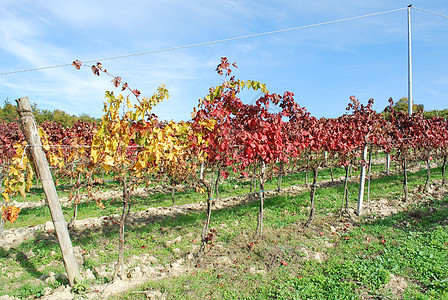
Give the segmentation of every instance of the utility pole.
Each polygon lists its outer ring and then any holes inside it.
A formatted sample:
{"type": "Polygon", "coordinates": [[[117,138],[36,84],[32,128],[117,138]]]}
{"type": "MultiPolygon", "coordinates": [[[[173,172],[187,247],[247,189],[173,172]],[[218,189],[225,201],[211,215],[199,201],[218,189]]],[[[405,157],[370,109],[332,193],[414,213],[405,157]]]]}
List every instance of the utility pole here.
{"type": "Polygon", "coordinates": [[[413,111],[412,88],[412,63],[411,42],[411,15],[410,11],[411,11],[412,4],[409,4],[407,8],[407,13],[408,33],[408,110],[409,116],[411,116],[413,111]]]}

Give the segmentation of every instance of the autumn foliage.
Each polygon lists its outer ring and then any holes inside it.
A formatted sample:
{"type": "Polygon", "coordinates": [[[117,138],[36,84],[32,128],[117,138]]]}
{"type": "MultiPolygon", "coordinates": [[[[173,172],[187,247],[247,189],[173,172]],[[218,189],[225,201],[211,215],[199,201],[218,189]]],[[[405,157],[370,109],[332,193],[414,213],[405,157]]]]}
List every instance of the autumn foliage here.
{"type": "MultiPolygon", "coordinates": [[[[447,120],[437,117],[426,119],[420,112],[410,116],[403,112],[394,110],[393,101],[382,114],[373,110],[373,98],[364,106],[354,96],[350,97],[346,114],[336,118],[316,118],[299,105],[291,92],[271,93],[265,84],[252,80],[237,79],[234,75],[237,65],[222,57],[215,71],[224,78],[222,84],[212,87],[193,110],[191,120],[179,122],[159,120],[152,110],[154,106],[168,98],[168,90],[162,84],[151,97],[143,97],[141,92],[133,88],[119,76],[113,76],[99,63],[89,67],[95,76],[105,75],[110,76],[112,85],[131,96],[107,92],[101,122],[97,124],[78,122],[68,129],[56,123],[45,123],[41,125],[41,136],[50,164],[55,167],[59,178],[71,178],[81,175],[92,180],[102,172],[111,172],[124,179],[148,183],[153,177],[166,178],[173,186],[184,181],[197,186],[197,190],[208,193],[208,200],[213,198],[212,179],[199,178],[200,165],[205,166],[205,173],[226,178],[232,174],[247,177],[257,169],[261,172],[261,165],[271,166],[271,170],[278,170],[280,165],[298,161],[309,170],[317,172],[319,168],[331,161],[332,166],[343,166],[347,168],[359,162],[362,150],[366,145],[389,154],[404,167],[412,161],[417,159],[428,162],[439,157],[444,160],[444,170],[448,154],[447,145],[447,120]],[[244,89],[261,94],[252,104],[241,96],[244,89]]],[[[4,176],[3,195],[6,204],[16,194],[25,194],[32,183],[33,173],[28,161],[23,137],[17,124],[7,125],[0,123],[0,162],[4,176]]],[[[12,220],[16,213],[5,204],[3,211],[4,219],[12,220]]],[[[72,63],[77,69],[81,69],[83,63],[77,60],[72,63]]]]}

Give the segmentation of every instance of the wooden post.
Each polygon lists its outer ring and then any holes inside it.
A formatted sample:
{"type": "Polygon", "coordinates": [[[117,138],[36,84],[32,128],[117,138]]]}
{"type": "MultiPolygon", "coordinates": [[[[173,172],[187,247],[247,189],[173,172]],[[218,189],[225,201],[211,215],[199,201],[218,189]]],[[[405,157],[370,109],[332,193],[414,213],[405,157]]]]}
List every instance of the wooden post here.
{"type": "Polygon", "coordinates": [[[63,260],[70,284],[72,286],[81,279],[81,278],[71,241],[54,183],[45,154],[42,148],[42,144],[38,132],[37,125],[30,106],[28,97],[24,97],[16,100],[18,107],[18,112],[20,117],[20,121],[23,133],[29,146],[29,154],[30,152],[34,163],[36,171],[41,181],[45,193],[61,251],[63,260]]]}

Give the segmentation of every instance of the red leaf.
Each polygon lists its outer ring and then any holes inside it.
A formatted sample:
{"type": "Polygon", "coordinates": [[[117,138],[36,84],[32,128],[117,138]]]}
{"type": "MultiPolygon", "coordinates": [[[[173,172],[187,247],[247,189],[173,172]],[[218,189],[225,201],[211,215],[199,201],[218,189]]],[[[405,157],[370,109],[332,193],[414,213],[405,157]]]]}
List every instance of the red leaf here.
{"type": "Polygon", "coordinates": [[[81,61],[77,60],[73,61],[72,65],[75,66],[75,67],[78,71],[80,69],[82,65],[81,61]]]}
{"type": "Polygon", "coordinates": [[[227,171],[221,171],[221,176],[225,179],[227,179],[229,175],[229,172],[227,171]]]}
{"type": "Polygon", "coordinates": [[[133,94],[137,97],[138,97],[142,94],[141,93],[139,90],[135,89],[131,91],[133,92],[133,94]]]}
{"type": "Polygon", "coordinates": [[[93,65],[91,68],[93,73],[95,73],[93,74],[99,76],[100,75],[99,70],[97,67],[93,65]]]}
{"type": "Polygon", "coordinates": [[[114,79],[112,81],[113,84],[116,88],[120,85],[121,81],[121,77],[117,76],[118,77],[114,77],[114,79]]]}

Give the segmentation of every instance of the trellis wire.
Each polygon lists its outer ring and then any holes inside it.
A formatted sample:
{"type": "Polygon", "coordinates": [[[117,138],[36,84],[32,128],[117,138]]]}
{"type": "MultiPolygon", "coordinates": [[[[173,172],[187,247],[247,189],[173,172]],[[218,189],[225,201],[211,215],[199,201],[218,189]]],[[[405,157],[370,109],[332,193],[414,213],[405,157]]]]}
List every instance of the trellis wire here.
{"type": "MultiPolygon", "coordinates": [[[[318,23],[300,26],[289,28],[254,34],[211,41],[192,44],[161,49],[116,56],[83,61],[83,63],[95,63],[99,61],[105,61],[152,54],[177,50],[222,43],[239,40],[263,36],[282,33],[292,31],[337,23],[354,20],[374,16],[395,12],[407,9],[408,8],[400,8],[396,9],[363,15],[318,23]]],[[[1,76],[27,72],[38,71],[63,67],[72,66],[72,63],[66,63],[57,65],[40,67],[0,73],[1,76]]]]}

